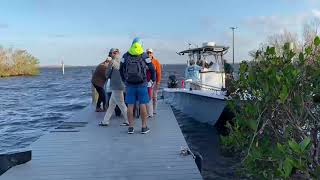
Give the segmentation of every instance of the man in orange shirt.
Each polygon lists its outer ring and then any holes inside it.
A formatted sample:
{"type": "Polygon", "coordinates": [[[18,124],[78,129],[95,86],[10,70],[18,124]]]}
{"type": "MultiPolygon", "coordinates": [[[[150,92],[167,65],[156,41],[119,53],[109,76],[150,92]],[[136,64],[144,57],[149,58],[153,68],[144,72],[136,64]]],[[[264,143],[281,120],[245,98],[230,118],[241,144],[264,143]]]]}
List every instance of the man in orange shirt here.
{"type": "Polygon", "coordinates": [[[161,77],[161,65],[158,60],[154,57],[153,53],[153,49],[150,48],[146,50],[146,52],[149,57],[150,58],[155,69],[156,75],[156,81],[154,85],[153,86],[153,95],[152,99],[153,105],[153,114],[156,114],[157,104],[157,97],[158,91],[160,87],[161,77]]]}

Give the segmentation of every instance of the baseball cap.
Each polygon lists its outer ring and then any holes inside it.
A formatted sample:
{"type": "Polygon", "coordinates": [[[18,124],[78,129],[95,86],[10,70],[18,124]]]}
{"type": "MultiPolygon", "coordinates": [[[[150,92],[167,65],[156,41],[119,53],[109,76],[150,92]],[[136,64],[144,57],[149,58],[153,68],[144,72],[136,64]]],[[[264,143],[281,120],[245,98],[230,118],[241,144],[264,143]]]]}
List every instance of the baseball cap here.
{"type": "Polygon", "coordinates": [[[117,52],[115,51],[119,52],[119,49],[117,48],[111,48],[109,52],[110,53],[117,52]]]}
{"type": "Polygon", "coordinates": [[[145,51],[147,52],[149,52],[153,53],[153,49],[149,48],[145,51]]]}

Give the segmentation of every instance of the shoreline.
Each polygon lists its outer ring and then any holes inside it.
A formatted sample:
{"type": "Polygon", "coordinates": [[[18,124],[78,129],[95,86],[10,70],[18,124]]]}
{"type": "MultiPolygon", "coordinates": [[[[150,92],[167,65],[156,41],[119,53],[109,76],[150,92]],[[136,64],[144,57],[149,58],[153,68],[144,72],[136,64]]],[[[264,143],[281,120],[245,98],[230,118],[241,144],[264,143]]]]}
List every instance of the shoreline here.
{"type": "Polygon", "coordinates": [[[25,77],[38,76],[39,73],[35,74],[24,74],[12,75],[4,76],[0,76],[0,79],[8,78],[13,77],[20,77],[24,76],[25,77]]]}
{"type": "MultiPolygon", "coordinates": [[[[98,65],[64,65],[65,68],[73,68],[88,67],[95,67],[98,65]]],[[[62,68],[61,65],[40,65],[39,67],[40,69],[43,68],[62,68]]],[[[179,63],[175,64],[162,64],[162,66],[173,65],[187,65],[184,63],[179,63]]]]}

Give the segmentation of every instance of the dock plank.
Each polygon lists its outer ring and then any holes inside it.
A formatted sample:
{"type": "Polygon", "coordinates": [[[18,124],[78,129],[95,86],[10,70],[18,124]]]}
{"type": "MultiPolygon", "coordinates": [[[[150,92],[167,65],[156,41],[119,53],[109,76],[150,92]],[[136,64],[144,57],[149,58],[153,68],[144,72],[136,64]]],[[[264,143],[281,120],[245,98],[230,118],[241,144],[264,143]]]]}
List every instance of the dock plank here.
{"type": "Polygon", "coordinates": [[[188,147],[179,126],[170,107],[161,100],[158,107],[158,114],[147,123],[151,130],[147,135],[140,134],[141,120],[136,119],[135,128],[135,134],[131,135],[127,134],[127,127],[120,127],[122,119],[113,116],[109,127],[100,127],[96,124],[103,119],[104,113],[95,113],[90,106],[78,113],[68,121],[73,122],[88,122],[87,124],[76,127],[66,132],[49,132],[40,138],[29,147],[32,151],[33,157],[31,161],[25,164],[13,167],[0,177],[0,180],[14,180],[18,179],[29,180],[54,180],[58,179],[65,180],[88,180],[117,179],[121,180],[148,179],[202,179],[201,175],[197,168],[192,156],[180,156],[181,147],[188,147]]]}

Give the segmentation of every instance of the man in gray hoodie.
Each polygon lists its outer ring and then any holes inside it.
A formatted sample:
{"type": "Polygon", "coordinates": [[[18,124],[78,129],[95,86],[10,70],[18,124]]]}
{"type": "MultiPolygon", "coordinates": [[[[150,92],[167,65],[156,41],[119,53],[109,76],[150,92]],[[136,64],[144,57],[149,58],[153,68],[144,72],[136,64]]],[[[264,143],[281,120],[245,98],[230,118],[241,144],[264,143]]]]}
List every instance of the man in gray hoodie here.
{"type": "Polygon", "coordinates": [[[120,125],[126,126],[130,125],[129,124],[127,116],[127,108],[124,101],[124,93],[125,87],[120,75],[119,68],[120,70],[120,54],[119,49],[115,48],[112,48],[109,53],[111,58],[112,58],[110,65],[108,66],[107,73],[106,72],[107,79],[110,79],[110,88],[112,93],[109,102],[109,106],[105,115],[104,120],[98,125],[104,126],[108,126],[109,124],[110,119],[113,113],[116,106],[118,106],[120,109],[125,119],[125,122],[120,125]]]}

